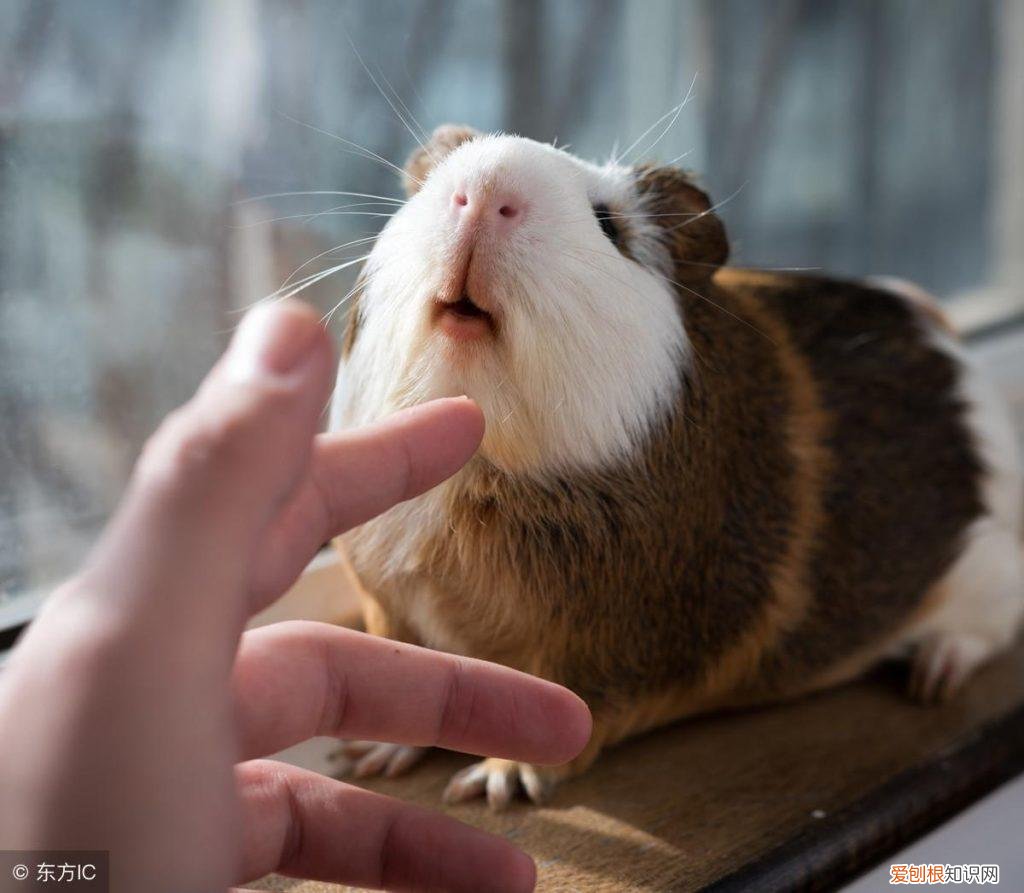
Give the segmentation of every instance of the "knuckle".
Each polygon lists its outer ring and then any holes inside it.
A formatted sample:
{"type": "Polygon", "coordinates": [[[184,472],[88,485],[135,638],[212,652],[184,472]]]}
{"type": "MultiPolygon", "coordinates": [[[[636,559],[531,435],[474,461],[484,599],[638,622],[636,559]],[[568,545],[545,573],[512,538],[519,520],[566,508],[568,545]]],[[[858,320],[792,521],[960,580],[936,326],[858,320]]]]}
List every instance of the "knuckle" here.
{"type": "Polygon", "coordinates": [[[321,645],[321,661],[323,669],[322,686],[322,697],[317,728],[320,734],[330,735],[343,733],[348,723],[348,716],[351,699],[348,676],[330,645],[326,642],[321,645]]]}
{"type": "Polygon", "coordinates": [[[475,688],[465,662],[462,658],[456,657],[452,662],[440,702],[441,706],[436,740],[444,746],[448,746],[445,742],[455,745],[466,737],[467,731],[472,726],[475,703],[475,688]]]}
{"type": "Polygon", "coordinates": [[[202,417],[185,407],[172,413],[144,446],[137,473],[147,484],[180,486],[189,480],[232,467],[241,459],[252,434],[252,423],[247,414],[237,409],[229,410],[215,416],[202,417]]]}

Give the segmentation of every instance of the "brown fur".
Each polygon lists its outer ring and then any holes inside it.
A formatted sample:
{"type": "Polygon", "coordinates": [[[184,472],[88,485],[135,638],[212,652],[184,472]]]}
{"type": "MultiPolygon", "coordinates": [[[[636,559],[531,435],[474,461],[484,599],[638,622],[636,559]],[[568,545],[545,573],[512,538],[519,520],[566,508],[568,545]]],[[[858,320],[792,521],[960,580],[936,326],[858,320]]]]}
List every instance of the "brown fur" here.
{"type": "Polygon", "coordinates": [[[510,475],[477,457],[442,493],[447,524],[423,539],[413,565],[398,576],[381,575],[375,521],[345,538],[349,553],[366,586],[375,592],[368,625],[395,635],[501,662],[566,684],[586,699],[595,714],[595,734],[588,751],[558,775],[583,769],[609,743],[686,715],[726,706],[779,700],[858,673],[880,655],[880,643],[909,620],[959,552],[962,532],[981,511],[978,489],[980,470],[954,394],[954,362],[930,345],[918,312],[897,296],[848,281],[717,269],[728,253],[724,230],[703,194],[679,171],[648,168],[638,171],[638,187],[656,213],[693,213],[686,227],[673,217],[660,218],[675,264],[675,289],[694,355],[673,410],[656,424],[634,457],[621,465],[542,481],[510,475]],[[412,615],[432,617],[429,631],[412,615]]]}
{"type": "Polygon", "coordinates": [[[823,494],[825,514],[811,571],[819,597],[807,622],[791,634],[788,649],[799,666],[819,665],[836,642],[850,652],[854,642],[872,642],[894,627],[893,618],[908,618],[959,552],[964,529],[982,512],[979,489],[981,466],[963,422],[964,408],[956,395],[957,369],[953,360],[932,345],[916,307],[885,291],[823,278],[780,276],[765,285],[763,276],[746,279],[741,272],[731,272],[722,279],[734,287],[751,289],[787,326],[796,344],[809,358],[834,424],[827,441],[837,458],[823,494]]]}
{"type": "Polygon", "coordinates": [[[949,335],[956,336],[957,332],[951,320],[933,296],[915,284],[896,280],[892,283],[902,295],[918,309],[928,323],[949,335]]]}
{"type": "Polygon", "coordinates": [[[357,289],[351,296],[345,331],[342,340],[340,355],[342,359],[347,359],[350,355],[358,335],[361,323],[359,303],[360,299],[360,293],[357,289]]]}
{"type": "Polygon", "coordinates": [[[674,274],[676,279],[686,282],[702,282],[727,260],[729,252],[728,240],[721,220],[714,214],[711,202],[707,195],[696,186],[685,172],[673,167],[642,166],[637,172],[637,191],[644,199],[646,213],[652,214],[664,231],[664,237],[676,266],[674,274]]]}
{"type": "Polygon", "coordinates": [[[430,171],[439,160],[463,143],[479,135],[477,131],[470,127],[445,124],[435,129],[428,143],[417,149],[407,161],[403,178],[403,185],[407,195],[411,196],[417,192],[430,171]]]}

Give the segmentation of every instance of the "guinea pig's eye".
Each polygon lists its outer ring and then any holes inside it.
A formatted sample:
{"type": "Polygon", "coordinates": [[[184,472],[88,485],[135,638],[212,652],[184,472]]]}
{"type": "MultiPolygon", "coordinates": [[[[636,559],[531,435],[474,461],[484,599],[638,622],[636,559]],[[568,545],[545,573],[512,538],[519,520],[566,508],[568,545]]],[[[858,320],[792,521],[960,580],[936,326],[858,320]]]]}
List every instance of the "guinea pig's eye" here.
{"type": "Polygon", "coordinates": [[[618,228],[612,218],[612,213],[608,206],[602,203],[593,206],[593,210],[596,218],[603,232],[616,247],[619,247],[621,236],[618,228]]]}

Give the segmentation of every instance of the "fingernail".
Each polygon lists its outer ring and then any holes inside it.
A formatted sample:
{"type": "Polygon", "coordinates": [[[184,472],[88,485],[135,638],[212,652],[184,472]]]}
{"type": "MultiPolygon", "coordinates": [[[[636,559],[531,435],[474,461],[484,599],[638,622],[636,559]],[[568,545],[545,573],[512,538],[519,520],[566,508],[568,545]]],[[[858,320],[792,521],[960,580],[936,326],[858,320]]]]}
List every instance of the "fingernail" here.
{"type": "Polygon", "coordinates": [[[306,354],[317,332],[317,327],[308,315],[288,306],[262,305],[249,312],[242,321],[231,343],[227,366],[229,374],[237,380],[246,381],[268,374],[282,375],[292,371],[306,354]]]}

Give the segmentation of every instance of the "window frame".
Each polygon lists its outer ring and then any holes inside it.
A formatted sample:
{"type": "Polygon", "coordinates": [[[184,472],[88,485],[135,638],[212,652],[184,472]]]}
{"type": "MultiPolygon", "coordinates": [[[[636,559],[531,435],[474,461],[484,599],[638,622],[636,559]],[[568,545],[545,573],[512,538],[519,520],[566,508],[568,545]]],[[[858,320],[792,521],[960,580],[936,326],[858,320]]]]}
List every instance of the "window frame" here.
{"type": "Polygon", "coordinates": [[[1024,156],[1024,104],[1020,100],[1020,85],[1024,83],[1024,4],[1010,0],[1002,0],[999,9],[1000,25],[997,36],[997,55],[995,99],[994,168],[991,221],[993,251],[989,284],[952,296],[946,305],[951,318],[960,331],[968,335],[1003,326],[1024,315],[1024,169],[1019,162],[1024,156]]]}
{"type": "MultiPolygon", "coordinates": [[[[992,206],[991,214],[992,250],[989,283],[951,296],[943,305],[968,345],[983,344],[988,337],[1021,326],[1019,337],[1024,348],[1024,222],[1024,169],[1019,160],[1024,157],[1024,106],[1019,97],[1020,84],[1024,83],[1024,3],[1002,0],[998,7],[997,55],[995,73],[995,117],[992,206]]],[[[654,10],[631,3],[625,9],[623,40],[632,51],[628,57],[634,60],[625,86],[632,100],[627,132],[640,132],[659,112],[647,85],[671,78],[673,60],[666,54],[636,51],[670,38],[670,31],[661,26],[680,13],[670,0],[655,0],[654,10]]],[[[0,604],[0,658],[39,610],[48,592],[28,590],[0,604]]],[[[687,7],[685,35],[693,52],[707,41],[700,26],[705,22],[697,7],[687,7]]],[[[321,553],[303,574],[317,574],[331,558],[321,553]]],[[[260,238],[253,230],[248,238],[260,238]]]]}

